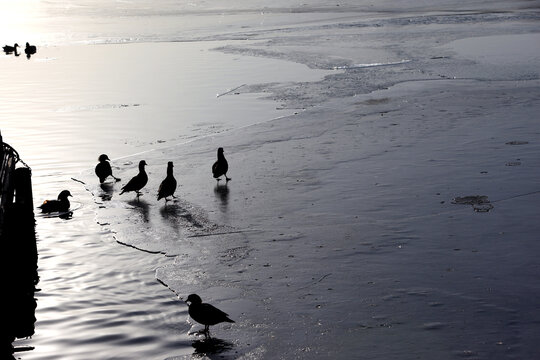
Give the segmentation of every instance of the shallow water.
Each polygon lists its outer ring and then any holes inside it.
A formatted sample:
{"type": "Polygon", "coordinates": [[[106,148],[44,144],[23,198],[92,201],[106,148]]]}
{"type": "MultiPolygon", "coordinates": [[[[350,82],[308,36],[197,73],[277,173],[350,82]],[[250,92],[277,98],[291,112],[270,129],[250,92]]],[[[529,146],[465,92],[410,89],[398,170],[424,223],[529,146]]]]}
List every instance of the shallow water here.
{"type": "Polygon", "coordinates": [[[208,136],[239,127],[268,120],[290,113],[276,110],[276,104],[269,101],[255,101],[257,94],[235,96],[234,89],[254,83],[281,81],[303,81],[320,79],[327,72],[317,72],[302,65],[281,61],[222,54],[209,49],[220,45],[219,41],[202,43],[166,43],[80,46],[43,48],[29,60],[3,55],[0,59],[4,71],[0,79],[6,85],[0,88],[0,111],[3,115],[2,128],[5,141],[9,143],[23,137],[26,143],[17,145],[18,152],[37,171],[46,165],[48,170],[61,169],[65,173],[68,168],[79,170],[93,166],[99,154],[107,153],[111,159],[190,140],[197,137],[208,136]],[[267,68],[280,69],[275,73],[268,73],[267,68]]]}
{"type": "MultiPolygon", "coordinates": [[[[136,250],[119,244],[110,232],[96,224],[96,201],[79,182],[73,181],[82,172],[92,172],[99,154],[105,152],[120,164],[128,163],[134,158],[120,159],[135,153],[142,153],[214,135],[284,115],[272,101],[257,100],[257,95],[234,95],[235,89],[245,83],[317,79],[325,74],[294,63],[222,54],[209,50],[220,43],[159,43],[155,44],[94,45],[43,48],[29,60],[10,56],[0,58],[5,70],[0,76],[7,85],[0,88],[3,140],[15,147],[25,162],[32,168],[35,206],[45,199],[55,198],[62,189],[71,190],[73,215],[69,220],[38,214],[37,223],[40,283],[35,336],[16,344],[36,347],[33,351],[18,355],[22,359],[87,359],[90,353],[97,358],[131,359],[135,358],[160,359],[206,351],[208,345],[188,336],[187,307],[176,295],[157,281],[154,272],[174,259],[136,250]],[[276,75],[263,71],[267,67],[282,69],[276,75]]],[[[210,351],[217,353],[225,350],[234,352],[234,346],[225,339],[223,343],[211,344],[210,351]]]]}
{"type": "MultiPolygon", "coordinates": [[[[21,359],[77,359],[100,358],[131,359],[135,358],[162,359],[168,356],[189,354],[194,351],[187,333],[189,329],[186,307],[174,295],[155,280],[153,269],[168,260],[160,256],[152,256],[118,245],[110,234],[102,232],[94,221],[94,210],[86,205],[75,211],[72,220],[38,217],[37,232],[38,236],[40,289],[36,294],[37,302],[35,334],[31,339],[16,342],[18,346],[25,345],[36,347],[34,351],[20,354],[21,359]]],[[[87,202],[92,199],[79,197],[77,201],[87,202]]]]}

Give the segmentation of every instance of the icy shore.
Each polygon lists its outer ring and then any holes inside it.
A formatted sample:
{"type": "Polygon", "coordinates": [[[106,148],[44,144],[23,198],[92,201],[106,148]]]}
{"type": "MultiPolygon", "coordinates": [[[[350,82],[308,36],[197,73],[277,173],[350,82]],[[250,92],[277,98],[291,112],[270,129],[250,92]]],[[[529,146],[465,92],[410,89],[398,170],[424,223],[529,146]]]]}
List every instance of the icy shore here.
{"type": "Polygon", "coordinates": [[[148,161],[149,182],[139,202],[126,195],[118,196],[119,183],[104,189],[90,187],[98,203],[97,220],[123,244],[173,257],[174,262],[157,270],[156,277],[182,298],[195,291],[230,314],[238,324],[215,327],[215,336],[234,340],[234,351],[223,354],[232,358],[282,358],[475,359],[531,358],[540,351],[534,337],[539,316],[536,304],[540,289],[535,280],[539,272],[537,206],[540,144],[537,123],[540,106],[538,66],[538,13],[534,11],[438,11],[434,8],[401,16],[390,14],[368,20],[327,21],[324,25],[294,26],[294,15],[290,15],[290,28],[265,28],[250,37],[255,43],[220,47],[223,52],[289,59],[317,68],[345,70],[318,82],[290,84],[259,84],[242,87],[237,93],[264,92],[287,108],[303,109],[292,115],[198,139],[114,162],[118,177],[129,179],[140,157],[148,161]],[[155,200],[154,193],[165,174],[166,161],[174,161],[179,199],[166,205],[155,200]],[[209,172],[217,147],[224,147],[233,181],[218,187],[209,172]],[[461,204],[459,199],[472,196],[483,201],[461,204]]]}

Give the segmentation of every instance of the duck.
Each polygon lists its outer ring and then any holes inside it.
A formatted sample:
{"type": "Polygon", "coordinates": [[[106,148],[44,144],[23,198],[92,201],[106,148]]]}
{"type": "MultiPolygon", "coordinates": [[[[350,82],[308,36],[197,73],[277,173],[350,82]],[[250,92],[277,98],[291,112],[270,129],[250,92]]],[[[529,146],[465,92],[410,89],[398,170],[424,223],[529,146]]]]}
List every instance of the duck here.
{"type": "Polygon", "coordinates": [[[165,204],[168,200],[167,197],[171,196],[175,199],[174,193],[177,186],[177,182],[173,175],[173,162],[169,160],[167,167],[167,175],[165,179],[161,183],[158,190],[158,195],[157,199],[158,201],[163,198],[165,198],[165,204]]]}
{"type": "Polygon", "coordinates": [[[70,203],[68,197],[72,196],[68,190],[61,191],[56,200],[45,200],[42,205],[38,207],[43,213],[60,212],[68,211],[70,207],[70,203]]]}
{"type": "Polygon", "coordinates": [[[217,161],[213,164],[212,169],[213,177],[218,181],[222,180],[219,178],[223,175],[225,175],[226,182],[230,181],[232,179],[227,177],[228,165],[228,163],[224,156],[224,151],[222,147],[220,147],[217,151],[217,161]]]}
{"type": "Polygon", "coordinates": [[[111,161],[110,160],[106,154],[101,154],[98,159],[99,163],[97,164],[95,168],[95,172],[98,177],[100,181],[100,183],[102,183],[110,176],[112,176],[117,182],[121,180],[120,178],[116,178],[112,173],[112,169],[110,163],[107,161],[111,161]]]}
{"type": "Polygon", "coordinates": [[[209,326],[224,322],[235,323],[235,321],[229,318],[229,315],[210,304],[206,303],[203,303],[201,298],[196,294],[190,294],[185,302],[188,304],[188,313],[191,318],[197,322],[201,324],[206,325],[203,332],[206,338],[210,337],[209,330],[209,326]]]}
{"type": "Polygon", "coordinates": [[[27,42],[26,41],[26,46],[24,52],[25,50],[25,54],[30,55],[35,54],[37,50],[36,46],[32,45],[31,45],[27,42]]]}
{"type": "Polygon", "coordinates": [[[14,46],[7,45],[3,46],[3,51],[6,53],[16,52],[17,51],[17,47],[19,47],[20,46],[16,43],[15,42],[14,46]]]}
{"type": "Polygon", "coordinates": [[[148,181],[148,177],[145,170],[146,163],[145,160],[141,160],[138,165],[139,169],[139,173],[134,177],[125,185],[122,188],[120,195],[126,192],[136,191],[137,195],[137,199],[141,195],[140,190],[146,185],[148,181]]]}

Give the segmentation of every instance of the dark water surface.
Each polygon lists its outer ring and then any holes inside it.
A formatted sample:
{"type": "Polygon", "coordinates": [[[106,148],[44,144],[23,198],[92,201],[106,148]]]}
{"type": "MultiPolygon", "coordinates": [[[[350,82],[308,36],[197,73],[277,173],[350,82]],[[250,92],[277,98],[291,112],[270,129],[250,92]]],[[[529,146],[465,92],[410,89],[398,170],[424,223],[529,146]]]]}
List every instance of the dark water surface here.
{"type": "MultiPolygon", "coordinates": [[[[168,260],[162,256],[147,254],[119,245],[110,234],[103,233],[98,225],[93,222],[94,212],[89,206],[84,205],[75,211],[72,220],[38,217],[37,224],[39,259],[40,291],[36,293],[37,301],[35,335],[30,339],[16,342],[18,346],[23,345],[34,346],[35,350],[20,354],[20,359],[144,359],[161,359],[174,355],[184,355],[194,352],[188,337],[187,308],[174,295],[155,280],[153,269],[168,260]]],[[[91,201],[90,197],[80,199],[85,194],[74,191],[79,195],[76,201],[86,203],[91,201]]]]}

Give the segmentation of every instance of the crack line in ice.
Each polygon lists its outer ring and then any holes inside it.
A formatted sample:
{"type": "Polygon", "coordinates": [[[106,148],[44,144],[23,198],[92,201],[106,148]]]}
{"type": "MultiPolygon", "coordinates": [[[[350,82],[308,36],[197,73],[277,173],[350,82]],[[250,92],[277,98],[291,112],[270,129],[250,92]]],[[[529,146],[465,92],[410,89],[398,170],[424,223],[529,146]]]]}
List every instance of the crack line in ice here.
{"type": "Polygon", "coordinates": [[[356,64],[349,66],[335,66],[331,69],[336,70],[343,70],[356,69],[363,68],[376,67],[385,66],[398,65],[408,63],[412,61],[413,60],[404,59],[399,61],[394,62],[380,63],[356,64]]]}
{"type": "Polygon", "coordinates": [[[189,235],[185,237],[188,238],[192,238],[205,237],[222,235],[235,234],[239,233],[254,232],[258,232],[261,230],[251,229],[247,229],[245,230],[241,230],[225,232],[213,233],[199,234],[189,235]]]}
{"type": "Polygon", "coordinates": [[[126,243],[121,241],[116,238],[116,236],[113,236],[118,244],[128,247],[132,248],[139,251],[151,254],[157,254],[166,255],[166,253],[162,251],[153,251],[144,249],[131,244],[126,243]]]}
{"type": "Polygon", "coordinates": [[[532,191],[534,192],[530,192],[522,194],[515,195],[500,199],[491,201],[493,204],[493,202],[497,202],[509,200],[530,195],[539,194],[540,192],[540,191],[532,191]]]}
{"type": "Polygon", "coordinates": [[[329,273],[324,275],[317,280],[312,282],[307,285],[304,286],[297,289],[295,290],[302,290],[312,286],[323,281],[326,278],[332,275],[332,273],[329,273]]]}
{"type": "Polygon", "coordinates": [[[216,98],[219,98],[220,97],[231,93],[246,85],[247,84],[243,84],[239,86],[238,86],[223,93],[219,94],[216,95],[216,98]]]}

